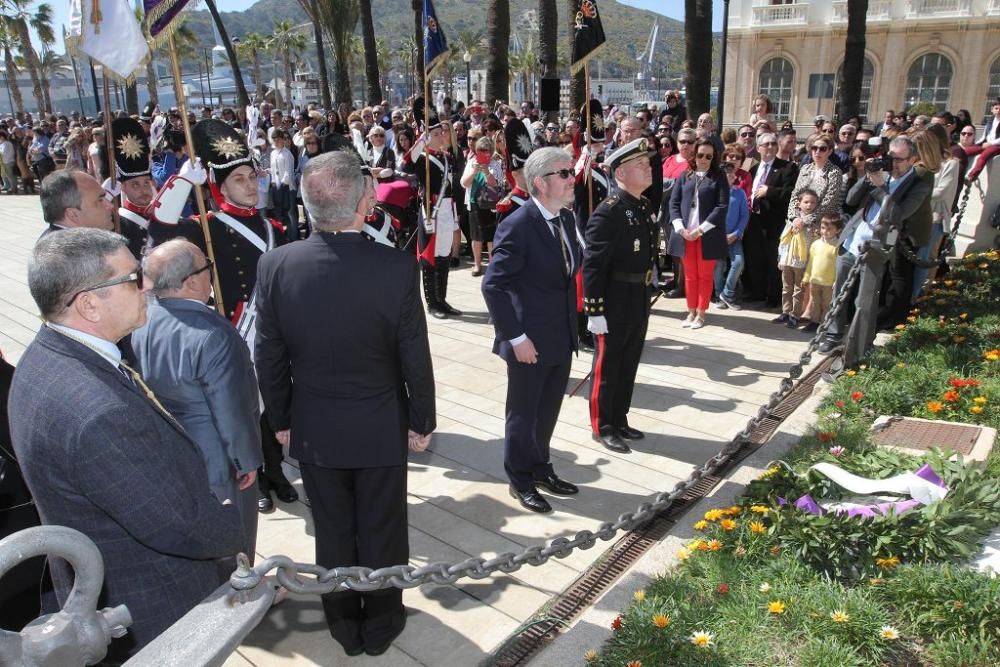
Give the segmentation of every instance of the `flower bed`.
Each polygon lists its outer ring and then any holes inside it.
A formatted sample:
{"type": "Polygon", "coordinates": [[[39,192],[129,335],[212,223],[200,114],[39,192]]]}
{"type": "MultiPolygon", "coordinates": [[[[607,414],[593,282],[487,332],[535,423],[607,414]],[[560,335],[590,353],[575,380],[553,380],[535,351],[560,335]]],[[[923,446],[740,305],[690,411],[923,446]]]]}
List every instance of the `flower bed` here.
{"type": "Polygon", "coordinates": [[[635,595],[635,601],[612,623],[613,635],[601,652],[591,651],[584,658],[594,665],[807,665],[814,667],[909,665],[981,667],[1000,665],[1000,581],[964,567],[984,536],[1000,524],[1000,451],[994,450],[986,464],[968,464],[936,449],[918,457],[873,446],[869,441],[871,423],[880,414],[925,417],[1000,427],[1000,264],[996,252],[968,257],[927,294],[888,344],[876,350],[866,364],[842,374],[820,406],[814,431],[803,438],[781,465],[775,465],[749,485],[735,507],[712,509],[692,525],[701,535],[677,552],[678,566],[635,595]],[[893,512],[864,519],[829,513],[814,516],[791,504],[803,495],[826,501],[841,499],[840,488],[808,468],[820,462],[833,463],[856,475],[876,479],[911,472],[928,463],[949,488],[944,499],[897,514],[893,512]]]}

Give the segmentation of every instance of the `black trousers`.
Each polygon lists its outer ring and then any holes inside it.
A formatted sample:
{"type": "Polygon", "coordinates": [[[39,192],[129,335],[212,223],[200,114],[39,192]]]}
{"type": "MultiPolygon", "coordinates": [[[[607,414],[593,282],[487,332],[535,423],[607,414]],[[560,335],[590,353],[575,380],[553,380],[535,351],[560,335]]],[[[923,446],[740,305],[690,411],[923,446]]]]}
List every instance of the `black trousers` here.
{"type": "Polygon", "coordinates": [[[527,491],[535,488],[534,480],[547,477],[553,473],[550,457],[550,442],[560,411],[570,373],[571,359],[569,355],[559,365],[527,364],[516,362],[508,363],[508,384],[506,406],[504,466],[512,486],[519,491],[527,491]]]}
{"type": "Polygon", "coordinates": [[[611,282],[606,295],[608,334],[596,336],[590,399],[591,424],[594,434],[599,433],[601,428],[626,426],[637,371],[645,339],[648,323],[651,288],[639,285],[611,282]]]}
{"type": "MultiPolygon", "coordinates": [[[[302,462],[300,466],[304,486],[310,502],[314,523],[317,564],[326,567],[360,566],[378,568],[407,563],[409,556],[406,490],[406,466],[347,469],[328,468],[302,462]]],[[[405,610],[402,603],[402,590],[394,587],[366,593],[350,591],[330,593],[322,596],[322,603],[331,635],[348,651],[364,646],[373,648],[383,645],[399,632],[405,623],[405,610]]]]}
{"type": "Polygon", "coordinates": [[[903,254],[899,246],[904,241],[900,237],[888,264],[888,288],[885,293],[885,303],[878,315],[878,327],[883,328],[890,328],[905,322],[910,310],[913,288],[915,267],[903,254]]]}
{"type": "Polygon", "coordinates": [[[263,463],[258,470],[258,487],[263,494],[273,490],[291,486],[282,469],[283,453],[282,445],[278,442],[265,414],[262,414],[260,422],[261,426],[261,440],[263,463]]]}
{"type": "Polygon", "coordinates": [[[778,246],[780,239],[780,230],[775,231],[769,228],[768,223],[760,216],[752,214],[743,238],[744,258],[744,270],[741,278],[745,287],[745,298],[749,301],[769,301],[776,302],[780,300],[781,286],[781,276],[777,268],[778,246]]]}

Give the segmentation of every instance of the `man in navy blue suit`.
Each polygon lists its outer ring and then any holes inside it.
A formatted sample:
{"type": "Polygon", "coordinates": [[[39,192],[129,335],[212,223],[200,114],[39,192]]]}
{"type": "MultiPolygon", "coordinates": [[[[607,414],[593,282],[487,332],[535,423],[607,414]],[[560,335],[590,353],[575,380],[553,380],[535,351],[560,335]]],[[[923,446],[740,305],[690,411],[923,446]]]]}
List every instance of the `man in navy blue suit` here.
{"type": "Polygon", "coordinates": [[[551,505],[538,493],[538,486],[560,496],[578,493],[578,487],[557,477],[550,461],[549,448],[570,373],[571,354],[578,349],[575,275],[581,263],[570,206],[574,195],[574,176],[571,159],[564,150],[544,147],[533,152],[523,167],[530,200],[507,218],[495,237],[493,255],[483,283],[483,294],[497,331],[493,351],[508,363],[505,439],[505,468],[510,481],[510,494],[528,510],[541,513],[552,512],[551,505]]]}

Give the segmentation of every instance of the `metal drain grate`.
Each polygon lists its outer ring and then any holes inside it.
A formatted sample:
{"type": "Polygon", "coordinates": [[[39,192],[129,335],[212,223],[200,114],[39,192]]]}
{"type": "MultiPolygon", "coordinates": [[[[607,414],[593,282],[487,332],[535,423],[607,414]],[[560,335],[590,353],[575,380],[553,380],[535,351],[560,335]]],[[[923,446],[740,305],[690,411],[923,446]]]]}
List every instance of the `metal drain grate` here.
{"type": "Polygon", "coordinates": [[[765,443],[787,417],[810,396],[822,373],[829,369],[832,359],[826,358],[818,364],[760,424],[751,434],[747,442],[715,476],[705,476],[660,515],[625,535],[609,549],[605,559],[585,572],[563,592],[537,614],[541,619],[531,624],[499,650],[492,659],[484,663],[498,667],[514,667],[525,664],[544,644],[557,636],[561,626],[570,623],[586,609],[647,551],[667,534],[669,530],[692,505],[706,496],[721,482],[725,474],[765,443]]]}
{"type": "Polygon", "coordinates": [[[934,447],[956,451],[967,457],[970,454],[982,431],[978,426],[902,418],[898,420],[893,420],[873,436],[872,441],[880,446],[898,447],[908,450],[927,450],[934,447]]]}

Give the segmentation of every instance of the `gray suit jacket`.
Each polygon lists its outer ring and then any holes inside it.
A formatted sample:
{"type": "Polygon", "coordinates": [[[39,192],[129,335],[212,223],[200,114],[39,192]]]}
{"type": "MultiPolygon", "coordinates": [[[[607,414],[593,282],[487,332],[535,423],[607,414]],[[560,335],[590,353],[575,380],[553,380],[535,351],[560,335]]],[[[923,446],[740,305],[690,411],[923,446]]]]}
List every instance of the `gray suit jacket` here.
{"type": "Polygon", "coordinates": [[[237,475],[254,471],[262,461],[257,383],[248,348],[233,326],[208,306],[194,301],[174,298],[152,300],[148,307],[146,324],[133,333],[131,343],[142,376],[168,410],[174,415],[201,450],[213,492],[221,499],[235,499],[237,475]]]}
{"type": "MultiPolygon", "coordinates": [[[[8,403],[13,445],[43,523],[72,527],[90,537],[99,548],[105,565],[105,582],[98,606],[126,604],[134,620],[125,637],[112,643],[109,660],[121,659],[135,652],[193,608],[221,583],[215,559],[237,553],[244,537],[236,505],[222,506],[210,491],[205,468],[197,447],[178,425],[162,414],[126,377],[94,351],[43,326],[16,368],[8,403]]],[[[74,580],[66,562],[53,558],[52,571],[59,603],[64,603],[74,580]]]]}

